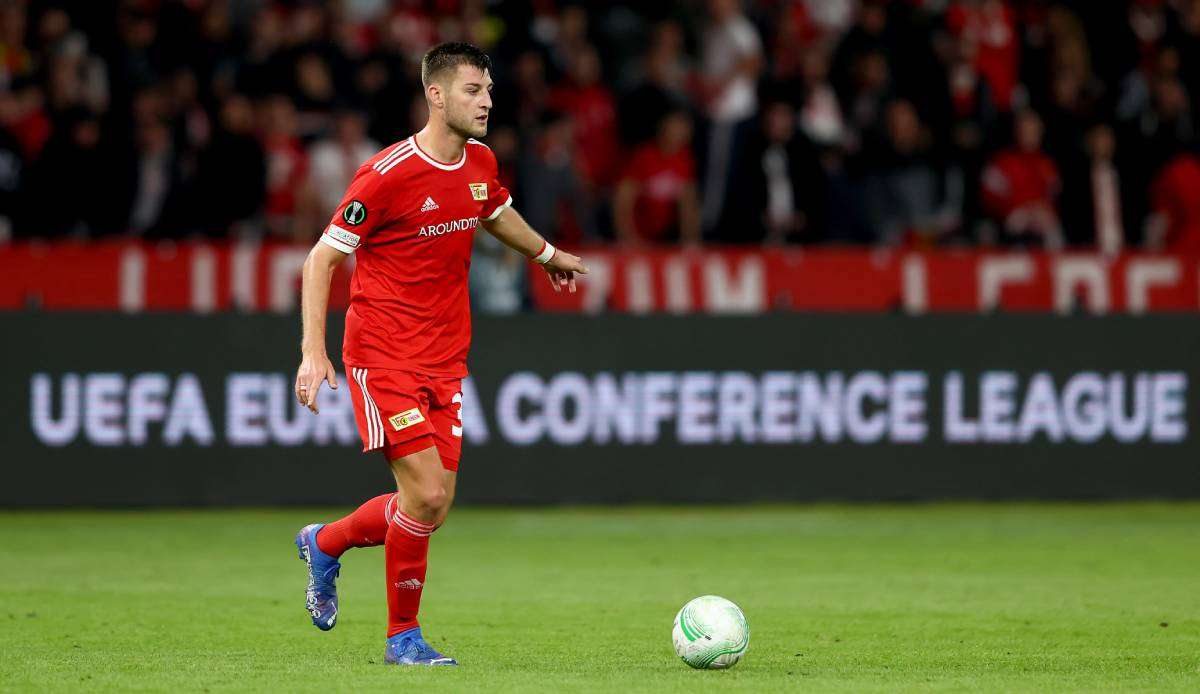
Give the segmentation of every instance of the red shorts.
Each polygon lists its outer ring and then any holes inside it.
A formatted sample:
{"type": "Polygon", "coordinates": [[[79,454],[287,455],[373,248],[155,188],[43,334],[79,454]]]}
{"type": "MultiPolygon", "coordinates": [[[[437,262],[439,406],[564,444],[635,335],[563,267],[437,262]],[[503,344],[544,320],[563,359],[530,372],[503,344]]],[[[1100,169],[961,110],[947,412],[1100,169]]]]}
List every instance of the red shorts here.
{"type": "Polygon", "coordinates": [[[426,376],[418,373],[376,368],[356,368],[348,365],[348,379],[357,422],[365,451],[383,449],[389,462],[436,445],[444,469],[456,471],[461,457],[462,430],[461,425],[461,379],[426,376]]]}

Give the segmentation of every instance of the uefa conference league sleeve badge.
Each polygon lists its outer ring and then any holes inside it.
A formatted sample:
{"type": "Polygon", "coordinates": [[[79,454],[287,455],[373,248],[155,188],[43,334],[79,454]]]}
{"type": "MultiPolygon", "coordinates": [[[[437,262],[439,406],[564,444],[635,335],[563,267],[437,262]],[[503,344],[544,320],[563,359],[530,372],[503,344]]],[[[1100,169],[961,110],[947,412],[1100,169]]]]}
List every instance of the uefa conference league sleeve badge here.
{"type": "Polygon", "coordinates": [[[344,207],[342,218],[348,225],[355,226],[362,224],[367,217],[367,210],[365,205],[359,200],[353,200],[344,207]]]}

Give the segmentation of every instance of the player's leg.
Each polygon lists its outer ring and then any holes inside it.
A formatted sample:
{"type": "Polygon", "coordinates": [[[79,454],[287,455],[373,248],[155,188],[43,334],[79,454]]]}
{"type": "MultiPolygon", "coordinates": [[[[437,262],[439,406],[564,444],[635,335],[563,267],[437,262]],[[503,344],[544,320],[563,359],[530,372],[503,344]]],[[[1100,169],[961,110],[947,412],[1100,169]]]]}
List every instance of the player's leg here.
{"type": "Polygon", "coordinates": [[[443,485],[446,492],[446,501],[445,506],[436,523],[439,528],[445,521],[447,515],[452,507],[456,491],[456,479],[457,475],[456,471],[443,470],[443,485]]]}
{"type": "Polygon", "coordinates": [[[393,512],[397,494],[393,492],[377,496],[365,502],[350,514],[322,526],[315,537],[322,552],[333,557],[339,557],[349,548],[373,547],[382,545],[388,526],[388,520],[393,512]]]}
{"type": "Polygon", "coordinates": [[[437,520],[438,527],[442,524],[453,503],[456,490],[457,473],[461,457],[462,439],[462,423],[461,412],[462,396],[460,379],[431,379],[429,386],[428,416],[431,433],[444,469],[443,480],[447,498],[443,512],[437,520]]]}
{"type": "Polygon", "coordinates": [[[329,555],[321,550],[317,537],[324,524],[316,523],[301,528],[294,540],[301,560],[305,562],[308,574],[308,581],[305,594],[305,606],[310,615],[313,625],[325,632],[335,627],[338,611],[338,600],[336,586],[336,579],[340,573],[341,565],[337,556],[329,555]]]}
{"type": "MultiPolygon", "coordinates": [[[[365,502],[352,513],[328,524],[317,524],[316,542],[321,551],[330,557],[339,558],[347,549],[383,546],[390,519],[400,494],[396,492],[380,495],[365,502]]],[[[456,471],[444,470],[444,485],[447,496],[447,502],[442,514],[437,520],[438,527],[442,524],[453,503],[456,490],[456,471]]]]}
{"type": "MultiPolygon", "coordinates": [[[[336,624],[338,601],[336,582],[341,566],[338,559],[348,547],[377,546],[383,543],[396,500],[394,492],[370,499],[348,516],[329,524],[314,523],[302,528],[295,537],[295,543],[308,571],[305,605],[314,625],[323,630],[332,629],[336,624]]],[[[364,452],[382,449],[386,443],[375,400],[367,389],[368,370],[351,367],[347,369],[347,379],[356,421],[363,444],[364,452]]],[[[383,374],[382,382],[387,385],[387,374],[383,374]]]]}
{"type": "Polygon", "coordinates": [[[391,447],[389,462],[399,490],[399,505],[391,519],[385,540],[385,565],[388,614],[387,646],[384,661],[393,664],[456,665],[455,661],[438,653],[424,640],[417,618],[426,575],[429,539],[445,515],[449,497],[447,493],[445,471],[431,436],[426,435],[402,447],[391,447]],[[420,450],[410,451],[417,446],[423,446],[420,450]]]}
{"type": "Polygon", "coordinates": [[[349,515],[328,524],[315,523],[302,528],[295,538],[301,559],[305,561],[309,569],[309,584],[306,593],[306,607],[315,625],[324,631],[335,627],[338,601],[336,587],[336,579],[340,572],[340,556],[350,547],[372,547],[384,544],[389,519],[394,511],[398,496],[395,492],[376,496],[364,503],[349,515]]]}

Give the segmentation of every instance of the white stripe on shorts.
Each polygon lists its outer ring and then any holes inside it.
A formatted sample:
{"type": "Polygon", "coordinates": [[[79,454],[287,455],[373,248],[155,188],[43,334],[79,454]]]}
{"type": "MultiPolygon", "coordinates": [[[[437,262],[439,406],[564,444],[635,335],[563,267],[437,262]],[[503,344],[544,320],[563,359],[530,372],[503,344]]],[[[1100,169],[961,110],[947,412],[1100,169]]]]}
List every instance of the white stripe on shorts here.
{"type": "Polygon", "coordinates": [[[384,430],[379,410],[371,397],[367,388],[367,381],[368,373],[367,369],[356,369],[352,372],[361,389],[364,397],[364,411],[368,426],[368,443],[367,450],[372,450],[381,447],[384,441],[384,430]]]}

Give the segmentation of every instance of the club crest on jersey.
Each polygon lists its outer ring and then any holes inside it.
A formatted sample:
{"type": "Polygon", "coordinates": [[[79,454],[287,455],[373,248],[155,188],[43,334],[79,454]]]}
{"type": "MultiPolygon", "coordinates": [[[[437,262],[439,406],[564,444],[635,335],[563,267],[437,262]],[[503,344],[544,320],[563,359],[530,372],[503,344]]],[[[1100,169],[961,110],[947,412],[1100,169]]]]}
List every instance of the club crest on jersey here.
{"type": "Polygon", "coordinates": [[[471,191],[473,200],[478,201],[484,201],[488,199],[487,183],[470,183],[469,187],[471,191]]]}
{"type": "Polygon", "coordinates": [[[416,407],[411,409],[389,417],[389,421],[395,430],[399,431],[419,423],[426,421],[424,417],[416,407]]]}
{"type": "Polygon", "coordinates": [[[367,209],[361,201],[353,200],[345,206],[342,216],[344,221],[349,225],[356,226],[364,222],[367,217],[367,209]]]}

